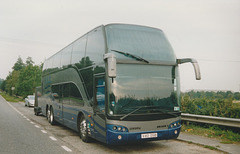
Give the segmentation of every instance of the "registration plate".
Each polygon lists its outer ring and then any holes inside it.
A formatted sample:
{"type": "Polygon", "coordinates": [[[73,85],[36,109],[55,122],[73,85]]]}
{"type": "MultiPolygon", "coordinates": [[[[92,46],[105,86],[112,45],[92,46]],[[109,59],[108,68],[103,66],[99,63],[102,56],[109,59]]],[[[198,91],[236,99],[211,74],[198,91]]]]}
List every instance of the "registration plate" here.
{"type": "Polygon", "coordinates": [[[149,133],[145,134],[141,134],[141,137],[142,139],[147,138],[156,138],[157,137],[157,133],[149,133]]]}

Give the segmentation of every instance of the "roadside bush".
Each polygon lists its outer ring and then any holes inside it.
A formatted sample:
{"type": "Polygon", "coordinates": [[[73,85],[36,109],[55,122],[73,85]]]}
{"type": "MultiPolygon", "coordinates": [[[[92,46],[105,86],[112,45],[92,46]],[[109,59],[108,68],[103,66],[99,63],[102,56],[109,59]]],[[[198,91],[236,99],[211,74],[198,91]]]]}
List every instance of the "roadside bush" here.
{"type": "Polygon", "coordinates": [[[229,94],[222,93],[222,95],[216,93],[215,98],[214,96],[209,94],[211,92],[207,92],[205,96],[203,92],[197,92],[195,95],[192,91],[190,94],[188,93],[183,94],[181,99],[182,105],[182,112],[186,113],[204,115],[214,116],[221,117],[236,118],[240,118],[240,104],[238,103],[233,103],[233,94],[232,94],[228,92],[225,92],[229,94]],[[195,96],[198,94],[199,98],[195,96]]]}

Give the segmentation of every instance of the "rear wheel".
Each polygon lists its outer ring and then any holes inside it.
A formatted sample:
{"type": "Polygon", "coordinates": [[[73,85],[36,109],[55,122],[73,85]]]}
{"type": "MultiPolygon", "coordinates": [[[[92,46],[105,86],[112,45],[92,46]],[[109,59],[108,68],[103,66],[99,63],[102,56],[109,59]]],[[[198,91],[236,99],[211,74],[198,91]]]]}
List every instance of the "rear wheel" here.
{"type": "Polygon", "coordinates": [[[52,125],[56,124],[55,123],[54,117],[53,108],[51,106],[50,110],[49,123],[52,125]]]}
{"type": "Polygon", "coordinates": [[[81,138],[83,142],[89,142],[90,141],[90,137],[88,135],[88,129],[86,120],[83,115],[82,117],[81,115],[81,118],[79,122],[79,132],[80,138],[81,138]]]}
{"type": "Polygon", "coordinates": [[[49,122],[50,119],[50,107],[47,107],[46,117],[49,122]]]}

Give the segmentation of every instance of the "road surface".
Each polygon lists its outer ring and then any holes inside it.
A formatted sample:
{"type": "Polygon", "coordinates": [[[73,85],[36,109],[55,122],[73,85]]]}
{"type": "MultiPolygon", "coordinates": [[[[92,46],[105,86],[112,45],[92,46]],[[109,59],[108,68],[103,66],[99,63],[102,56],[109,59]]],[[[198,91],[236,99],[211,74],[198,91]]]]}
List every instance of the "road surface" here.
{"type": "Polygon", "coordinates": [[[179,141],[177,140],[167,140],[151,142],[131,144],[132,145],[111,146],[95,141],[91,143],[86,143],[82,142],[77,133],[61,125],[52,126],[47,122],[46,117],[42,116],[34,116],[33,108],[25,107],[23,102],[16,103],[6,102],[0,95],[0,153],[13,154],[23,154],[32,153],[36,154],[49,153],[53,154],[70,153],[177,153],[181,154],[192,153],[221,153],[218,151],[214,151],[197,145],[179,141]]]}

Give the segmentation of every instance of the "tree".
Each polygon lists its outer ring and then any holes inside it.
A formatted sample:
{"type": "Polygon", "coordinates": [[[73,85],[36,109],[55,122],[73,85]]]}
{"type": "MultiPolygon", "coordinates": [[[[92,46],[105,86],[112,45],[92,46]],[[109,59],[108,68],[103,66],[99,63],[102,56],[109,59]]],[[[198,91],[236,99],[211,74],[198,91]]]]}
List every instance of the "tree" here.
{"type": "Polygon", "coordinates": [[[6,80],[1,79],[1,82],[0,89],[2,89],[2,91],[5,91],[6,84],[6,80]]]}
{"type": "Polygon", "coordinates": [[[13,70],[18,71],[19,71],[24,68],[25,64],[23,62],[20,56],[19,57],[17,61],[12,68],[13,70]]]}
{"type": "Polygon", "coordinates": [[[4,80],[0,78],[0,87],[1,85],[4,80]]]}
{"type": "Polygon", "coordinates": [[[16,87],[18,83],[18,79],[20,72],[21,71],[17,71],[15,69],[12,73],[11,71],[7,77],[6,82],[6,90],[10,95],[15,94],[16,94],[16,91],[14,91],[13,92],[12,87],[16,87]]]}
{"type": "Polygon", "coordinates": [[[26,96],[34,93],[36,87],[40,85],[41,85],[41,68],[38,66],[34,66],[31,64],[29,64],[22,70],[19,76],[19,80],[18,84],[17,89],[18,94],[24,97],[26,97],[26,96]]]}
{"type": "Polygon", "coordinates": [[[20,96],[26,97],[27,95],[32,94],[34,93],[35,87],[41,85],[41,77],[42,63],[40,66],[34,65],[34,63],[31,57],[28,57],[26,60],[26,64],[24,64],[20,56],[17,61],[12,68],[14,70],[11,72],[9,72],[9,74],[4,82],[1,87],[1,89],[2,89],[11,95],[14,94],[20,96]],[[15,87],[14,91],[13,89],[12,91],[12,87],[15,87]]]}
{"type": "Polygon", "coordinates": [[[26,65],[29,66],[29,65],[33,65],[34,63],[31,57],[27,57],[26,61],[26,65]]]}

